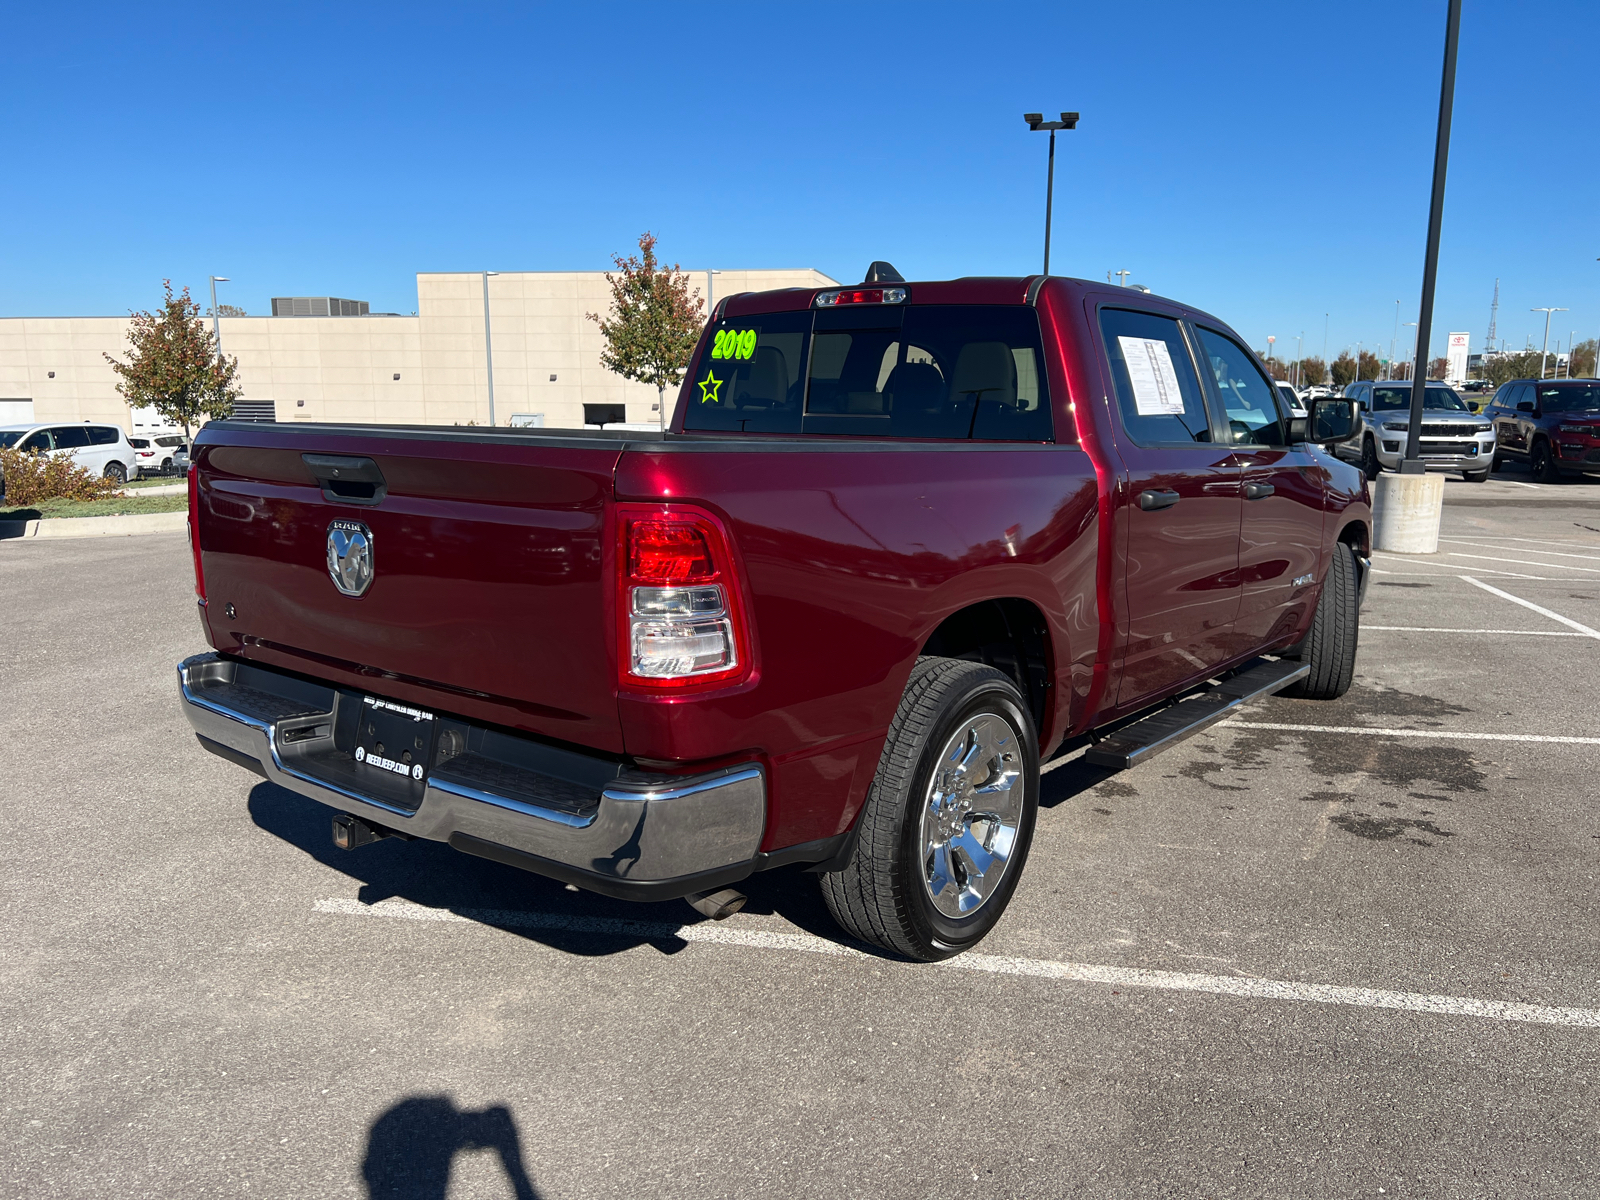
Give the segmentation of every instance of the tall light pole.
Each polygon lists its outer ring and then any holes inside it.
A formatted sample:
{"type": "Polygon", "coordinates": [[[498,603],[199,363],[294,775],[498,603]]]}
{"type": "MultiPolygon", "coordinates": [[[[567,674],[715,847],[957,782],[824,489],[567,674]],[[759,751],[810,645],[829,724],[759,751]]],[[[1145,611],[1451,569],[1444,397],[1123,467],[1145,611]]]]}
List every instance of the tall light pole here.
{"type": "Polygon", "coordinates": [[[1401,301],[1396,299],[1396,313],[1394,329],[1391,340],[1391,346],[1389,360],[1388,378],[1395,378],[1393,373],[1398,339],[1398,333],[1401,301]]]}
{"type": "Polygon", "coordinates": [[[483,297],[486,355],[486,378],[487,384],[489,424],[492,428],[496,423],[495,415],[492,368],[492,345],[488,281],[489,277],[500,273],[484,270],[483,274],[483,297]]]}
{"type": "Polygon", "coordinates": [[[1119,270],[1110,273],[1119,277],[1119,286],[1126,287],[1127,277],[1132,273],[1127,270],[1119,270]]]}
{"type": "Polygon", "coordinates": [[[1537,312],[1541,311],[1546,313],[1546,321],[1543,344],[1541,352],[1541,368],[1539,378],[1543,381],[1548,347],[1548,338],[1551,314],[1556,311],[1569,311],[1565,308],[1555,307],[1545,307],[1543,308],[1533,308],[1529,311],[1537,312]]]}
{"type": "Polygon", "coordinates": [[[1461,10],[1461,0],[1449,0],[1428,230],[1421,301],[1419,308],[1417,349],[1414,363],[1405,454],[1400,471],[1405,475],[1425,475],[1425,465],[1420,456],[1421,424],[1426,392],[1428,340],[1432,325],[1439,245],[1447,172],[1461,10]]]}
{"type": "Polygon", "coordinates": [[[1329,323],[1330,314],[1325,312],[1325,325],[1323,354],[1322,359],[1324,366],[1325,376],[1331,377],[1331,364],[1328,359],[1328,345],[1329,323]]]}
{"type": "Polygon", "coordinates": [[[1569,332],[1569,345],[1566,378],[1570,379],[1572,375],[1573,360],[1575,356],[1576,336],[1576,330],[1569,332]]]}
{"type": "Polygon", "coordinates": [[[1297,350],[1295,368],[1295,385],[1297,389],[1304,386],[1303,379],[1303,360],[1302,345],[1304,338],[1304,330],[1302,334],[1297,336],[1297,350]]]}
{"type": "Polygon", "coordinates": [[[1417,322],[1405,322],[1404,326],[1413,328],[1413,353],[1411,357],[1414,358],[1414,353],[1415,347],[1417,322]]]}
{"type": "Polygon", "coordinates": [[[1031,131],[1050,131],[1048,156],[1047,189],[1043,274],[1049,276],[1050,243],[1051,239],[1051,222],[1053,203],[1053,174],[1055,150],[1055,135],[1057,130],[1074,130],[1080,115],[1076,112],[1061,112],[1059,121],[1046,122],[1040,113],[1024,113],[1024,119],[1031,131]]]}
{"type": "Polygon", "coordinates": [[[230,281],[229,277],[210,276],[210,291],[212,302],[213,332],[217,350],[219,364],[222,359],[216,289],[216,283],[230,281]]]}

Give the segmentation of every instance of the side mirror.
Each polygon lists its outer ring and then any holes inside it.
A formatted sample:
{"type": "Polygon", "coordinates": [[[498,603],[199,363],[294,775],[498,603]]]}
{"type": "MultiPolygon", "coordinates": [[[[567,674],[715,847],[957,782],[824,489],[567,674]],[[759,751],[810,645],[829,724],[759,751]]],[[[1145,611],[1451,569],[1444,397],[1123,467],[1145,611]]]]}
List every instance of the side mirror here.
{"type": "Polygon", "coordinates": [[[1517,403],[1516,408],[1517,412],[1534,413],[1534,404],[1530,401],[1522,401],[1517,403]]]}
{"type": "Polygon", "coordinates": [[[1291,421],[1291,440],[1327,444],[1346,440],[1352,436],[1357,426],[1356,403],[1344,398],[1319,398],[1308,403],[1308,417],[1291,421]]]}

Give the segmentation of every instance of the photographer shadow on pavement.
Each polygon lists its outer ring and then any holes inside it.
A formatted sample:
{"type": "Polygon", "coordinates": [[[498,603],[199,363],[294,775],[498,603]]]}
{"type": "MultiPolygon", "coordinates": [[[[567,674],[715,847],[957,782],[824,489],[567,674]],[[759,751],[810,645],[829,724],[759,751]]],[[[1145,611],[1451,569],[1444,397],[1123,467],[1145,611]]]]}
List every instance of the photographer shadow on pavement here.
{"type": "Polygon", "coordinates": [[[454,1159],[460,1151],[489,1150],[495,1152],[517,1200],[537,1200],[538,1194],[525,1171],[517,1128],[509,1109],[499,1104],[479,1111],[461,1111],[448,1096],[411,1096],[390,1107],[375,1120],[368,1134],[367,1151],[362,1163],[362,1174],[370,1200],[446,1200],[454,1159]]]}

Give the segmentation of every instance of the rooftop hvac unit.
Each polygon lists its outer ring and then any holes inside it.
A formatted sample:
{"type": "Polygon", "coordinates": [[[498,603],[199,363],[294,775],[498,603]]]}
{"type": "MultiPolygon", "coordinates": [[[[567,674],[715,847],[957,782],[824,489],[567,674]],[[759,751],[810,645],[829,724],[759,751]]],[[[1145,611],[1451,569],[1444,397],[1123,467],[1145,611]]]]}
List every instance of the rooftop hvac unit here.
{"type": "Polygon", "coordinates": [[[269,400],[235,400],[233,408],[232,419],[241,421],[272,422],[276,420],[274,402],[269,400]]]}
{"type": "Polygon", "coordinates": [[[369,316],[369,302],[323,296],[325,297],[273,297],[271,303],[273,316],[369,316]]]}

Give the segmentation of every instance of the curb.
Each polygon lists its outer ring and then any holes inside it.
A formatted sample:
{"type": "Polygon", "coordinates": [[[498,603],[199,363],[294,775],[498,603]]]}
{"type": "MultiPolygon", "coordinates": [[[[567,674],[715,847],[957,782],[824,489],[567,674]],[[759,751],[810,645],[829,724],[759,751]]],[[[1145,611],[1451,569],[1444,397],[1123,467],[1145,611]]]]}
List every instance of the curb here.
{"type": "Polygon", "coordinates": [[[165,513],[151,513],[114,516],[39,519],[21,522],[0,522],[0,540],[23,538],[67,538],[128,535],[176,531],[186,528],[188,516],[186,511],[165,513]]]}

